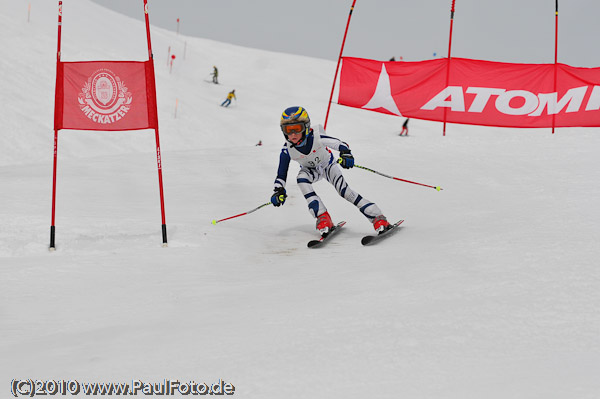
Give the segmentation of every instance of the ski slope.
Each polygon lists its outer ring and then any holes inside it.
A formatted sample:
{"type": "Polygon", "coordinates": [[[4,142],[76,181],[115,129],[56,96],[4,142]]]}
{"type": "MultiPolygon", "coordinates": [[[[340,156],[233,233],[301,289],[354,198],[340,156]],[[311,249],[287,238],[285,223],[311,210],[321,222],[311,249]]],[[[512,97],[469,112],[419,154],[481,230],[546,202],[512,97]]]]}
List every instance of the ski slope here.
{"type": "MultiPolygon", "coordinates": [[[[290,168],[287,203],[281,208],[265,207],[254,213],[212,226],[211,221],[245,212],[269,200],[283,138],[277,124],[282,110],[291,105],[306,106],[314,124],[324,123],[335,62],[240,47],[152,28],[169,247],[162,248],[154,132],[91,132],[63,131],[59,132],[56,228],[57,252],[48,252],[52,186],[53,116],[57,20],[55,2],[32,1],[31,21],[27,23],[27,2],[0,0],[1,100],[0,169],[0,391],[7,398],[12,379],[59,379],[95,382],[227,381],[235,386],[235,398],[593,398],[600,394],[600,318],[597,310],[600,303],[600,185],[600,137],[597,129],[519,130],[450,125],[444,138],[440,124],[411,119],[409,137],[398,137],[404,119],[332,105],[327,133],[349,142],[358,164],[398,177],[444,188],[441,192],[388,179],[356,168],[344,172],[350,186],[378,204],[390,220],[406,219],[400,232],[372,247],[361,247],[359,238],[373,231],[370,223],[325,182],[314,184],[335,221],[347,220],[347,226],[322,249],[308,250],[305,243],[316,237],[314,222],[295,183],[296,165],[290,168]],[[238,98],[229,109],[218,106],[233,88],[238,98]],[[214,64],[220,69],[220,86],[207,82],[214,64]],[[176,57],[171,73],[168,63],[169,45],[176,57]]],[[[144,24],[107,10],[87,0],[64,0],[62,60],[147,59],[144,24]]]]}

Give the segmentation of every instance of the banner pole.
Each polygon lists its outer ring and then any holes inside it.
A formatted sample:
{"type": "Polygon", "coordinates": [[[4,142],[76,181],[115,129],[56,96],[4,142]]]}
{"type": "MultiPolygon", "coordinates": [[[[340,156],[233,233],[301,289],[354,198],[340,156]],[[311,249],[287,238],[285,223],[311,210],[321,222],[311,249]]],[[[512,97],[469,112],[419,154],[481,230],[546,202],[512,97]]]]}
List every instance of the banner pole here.
{"type": "Polygon", "coordinates": [[[53,174],[52,197],[52,211],[51,220],[50,237],[50,241],[49,250],[54,252],[55,248],[55,220],[56,198],[56,193],[57,159],[58,130],[54,130],[54,144],[53,167],[53,174]]]}
{"type": "MultiPolygon", "coordinates": [[[[556,0],[555,3],[555,47],[554,70],[554,92],[557,92],[557,85],[558,51],[558,0],[556,0]]],[[[555,118],[556,114],[553,114],[552,121],[552,134],[556,133],[555,132],[555,118]]],[[[557,95],[558,97],[558,92],[557,95]]]]}
{"type": "MultiPolygon", "coordinates": [[[[153,60],[153,57],[151,43],[150,29],[149,22],[148,9],[148,5],[147,0],[143,0],[144,8],[145,21],[147,37],[148,52],[149,60],[153,60]]],[[[169,48],[170,50],[170,45],[169,48]]]]}
{"type": "MultiPolygon", "coordinates": [[[[58,131],[55,127],[54,132],[54,139],[53,162],[53,174],[52,197],[52,206],[49,250],[52,251],[56,250],[55,243],[55,221],[56,199],[57,162],[58,134],[58,131]]],[[[57,82],[58,84],[59,71],[59,67],[61,56],[61,39],[62,17],[62,1],[58,1],[58,25],[57,48],[57,82]]],[[[55,126],[56,124],[56,112],[55,110],[55,126]]],[[[57,86],[54,90],[58,90],[57,86]]]]}
{"type": "Polygon", "coordinates": [[[324,124],[324,128],[326,131],[327,125],[328,117],[332,100],[335,85],[337,78],[339,67],[342,56],[348,30],[352,14],[355,6],[356,0],[353,0],[352,6],[351,6],[344,35],[340,52],[338,59],[335,73],[330,96],[324,124]]]}
{"type": "Polygon", "coordinates": [[[156,147],[157,155],[157,166],[159,182],[159,188],[161,208],[162,227],[162,231],[163,247],[166,247],[168,244],[167,240],[166,219],[165,215],[164,194],[163,187],[162,166],[160,148],[159,135],[159,131],[158,126],[155,130],[156,147]]]}
{"type": "MultiPolygon", "coordinates": [[[[450,25],[449,40],[448,53],[447,62],[446,85],[448,88],[449,81],[450,67],[451,51],[452,41],[453,27],[453,23],[455,8],[455,0],[452,0],[451,11],[450,25]]],[[[444,111],[443,132],[443,136],[447,135],[446,134],[446,125],[447,109],[445,106],[444,111]]]]}
{"type": "MultiPolygon", "coordinates": [[[[155,130],[156,149],[157,157],[157,165],[159,184],[160,201],[161,207],[162,229],[163,248],[167,246],[167,235],[165,211],[162,169],[158,123],[157,120],[155,130]]],[[[154,72],[154,63],[151,43],[150,28],[148,12],[148,5],[147,0],[143,0],[147,36],[148,52],[153,82],[153,86],[155,77],[154,72]]],[[[154,100],[155,114],[157,116],[156,102],[154,100]]],[[[156,97],[155,92],[153,97],[156,97]]]]}

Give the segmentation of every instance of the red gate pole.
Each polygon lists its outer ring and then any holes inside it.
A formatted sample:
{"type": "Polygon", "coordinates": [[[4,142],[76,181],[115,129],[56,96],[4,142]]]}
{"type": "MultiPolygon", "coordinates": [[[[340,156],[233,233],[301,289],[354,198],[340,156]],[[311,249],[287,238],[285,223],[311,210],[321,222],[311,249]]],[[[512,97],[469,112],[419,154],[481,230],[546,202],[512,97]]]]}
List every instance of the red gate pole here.
{"type": "MultiPolygon", "coordinates": [[[[157,120],[155,131],[157,162],[161,208],[162,226],[162,231],[163,247],[167,247],[167,235],[165,211],[164,198],[161,157],[159,135],[158,122],[157,120]]],[[[150,29],[148,11],[148,5],[147,0],[143,0],[147,36],[148,50],[151,72],[151,76],[153,80],[153,87],[154,85],[155,78],[154,71],[154,63],[151,42],[150,29]]],[[[156,102],[154,100],[154,112],[157,116],[156,102]]],[[[156,99],[156,95],[154,92],[154,96],[156,99]]]]}
{"type": "MultiPolygon", "coordinates": [[[[449,81],[450,67],[451,51],[452,39],[453,27],[453,23],[455,8],[455,0],[452,0],[451,11],[450,25],[449,42],[448,51],[447,66],[446,83],[446,87],[448,87],[449,81]]],[[[447,108],[444,108],[443,136],[447,135],[446,134],[446,122],[447,108]]]]}
{"type": "Polygon", "coordinates": [[[357,0],[353,0],[353,2],[350,10],[346,27],[340,52],[337,63],[334,79],[329,100],[328,105],[326,116],[324,124],[324,129],[326,130],[328,118],[329,113],[332,100],[333,92],[334,94],[334,89],[337,78],[340,63],[343,52],[344,47],[349,26],[352,14],[356,1],[357,0]]]}
{"type": "MultiPolygon", "coordinates": [[[[555,3],[555,44],[554,77],[554,92],[557,92],[557,84],[558,50],[558,0],[556,0],[555,3]]],[[[556,114],[553,114],[552,123],[552,135],[555,131],[555,118],[556,114]]],[[[557,95],[558,97],[558,92],[557,95]]]]}
{"type": "MultiPolygon", "coordinates": [[[[52,210],[51,219],[50,240],[49,251],[55,251],[55,220],[56,198],[56,187],[57,165],[58,130],[57,130],[55,125],[54,134],[54,143],[53,166],[53,175],[52,198],[52,210]]],[[[57,51],[57,85],[59,80],[59,68],[61,56],[61,39],[62,17],[62,1],[58,1],[58,28],[57,51]]],[[[59,89],[57,86],[55,90],[59,89]]],[[[56,110],[55,112],[55,119],[56,117],[56,110]]]]}

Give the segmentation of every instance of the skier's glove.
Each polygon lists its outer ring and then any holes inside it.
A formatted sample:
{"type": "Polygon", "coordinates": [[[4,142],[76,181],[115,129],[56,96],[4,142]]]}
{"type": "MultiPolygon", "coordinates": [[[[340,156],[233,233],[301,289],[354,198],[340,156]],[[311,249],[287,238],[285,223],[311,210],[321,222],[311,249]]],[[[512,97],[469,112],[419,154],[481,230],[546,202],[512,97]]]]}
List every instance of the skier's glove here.
{"type": "Polygon", "coordinates": [[[287,196],[285,188],[281,187],[277,187],[279,188],[274,189],[274,193],[271,198],[271,202],[274,206],[279,207],[279,206],[284,204],[287,196]]]}
{"type": "Polygon", "coordinates": [[[351,150],[344,150],[340,151],[340,161],[339,161],[342,167],[342,168],[349,169],[353,167],[354,165],[354,158],[350,151],[351,150]]]}

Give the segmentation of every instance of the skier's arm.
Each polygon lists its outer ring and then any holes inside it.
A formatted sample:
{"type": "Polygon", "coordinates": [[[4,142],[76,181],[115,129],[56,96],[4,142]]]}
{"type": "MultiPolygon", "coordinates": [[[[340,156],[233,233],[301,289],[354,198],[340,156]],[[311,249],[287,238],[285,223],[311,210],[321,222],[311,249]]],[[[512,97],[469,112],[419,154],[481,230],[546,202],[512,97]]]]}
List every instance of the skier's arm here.
{"type": "Polygon", "coordinates": [[[325,131],[322,125],[318,125],[313,128],[313,134],[320,136],[322,143],[326,145],[328,148],[333,149],[337,151],[350,151],[350,148],[348,144],[334,137],[326,135],[325,131]]]}
{"type": "Polygon", "coordinates": [[[274,183],[274,192],[271,197],[271,203],[276,207],[280,206],[284,204],[287,196],[285,188],[290,159],[289,153],[285,147],[281,150],[280,159],[277,176],[274,183]]]}
{"type": "Polygon", "coordinates": [[[328,147],[330,148],[341,152],[344,151],[350,152],[350,148],[348,144],[336,138],[330,136],[322,135],[321,134],[321,139],[324,144],[328,147]]]}
{"type": "Polygon", "coordinates": [[[276,178],[274,182],[274,189],[285,188],[290,161],[291,159],[288,151],[286,147],[281,150],[278,169],[276,178]]]}
{"type": "Polygon", "coordinates": [[[354,167],[354,158],[352,154],[348,144],[336,138],[329,136],[321,135],[321,139],[324,144],[328,147],[336,150],[340,152],[340,157],[341,161],[340,163],[342,167],[348,169],[354,167]]]}

